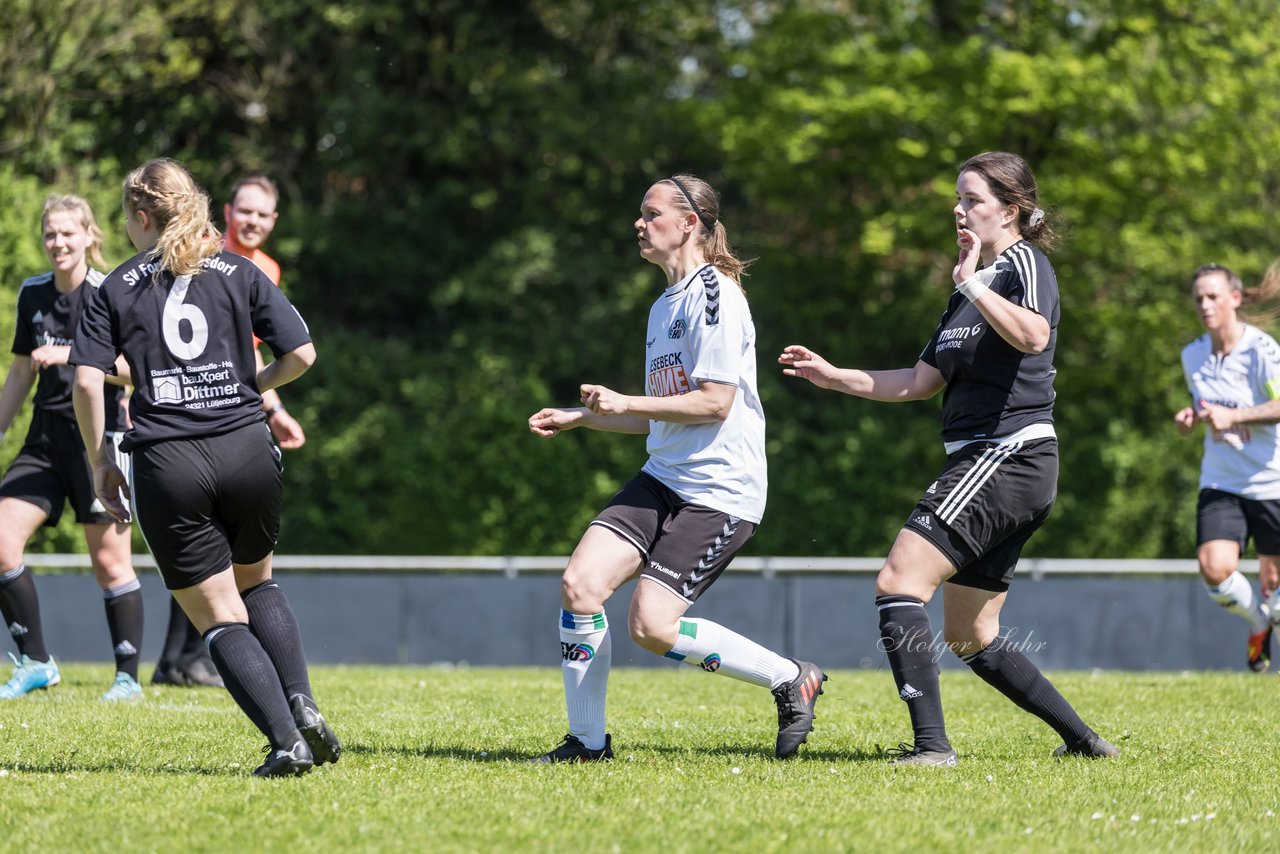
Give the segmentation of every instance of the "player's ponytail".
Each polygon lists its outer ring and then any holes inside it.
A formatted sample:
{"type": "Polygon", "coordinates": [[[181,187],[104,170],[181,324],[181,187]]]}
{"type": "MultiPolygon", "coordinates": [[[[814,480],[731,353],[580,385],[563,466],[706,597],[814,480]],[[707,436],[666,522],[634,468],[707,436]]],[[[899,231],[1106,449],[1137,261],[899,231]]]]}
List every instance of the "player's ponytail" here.
{"type": "Polygon", "coordinates": [[[163,158],[146,163],[131,172],[124,181],[124,201],[131,211],[146,210],[154,220],[159,231],[159,239],[151,252],[159,267],[175,275],[193,275],[199,271],[201,262],[220,251],[220,234],[210,218],[210,199],[183,166],[174,160],[163,158]]]}
{"type": "Polygon", "coordinates": [[[689,174],[679,174],[658,183],[669,183],[678,190],[672,196],[673,204],[677,210],[692,212],[698,217],[700,224],[697,240],[706,261],[712,264],[721,272],[741,285],[741,281],[751,261],[738,258],[730,246],[725,228],[720,221],[719,198],[713,188],[701,179],[689,174]]]}
{"type": "Polygon", "coordinates": [[[1236,314],[1241,320],[1268,331],[1272,330],[1280,319],[1280,259],[1276,259],[1268,268],[1258,286],[1254,288],[1240,288],[1242,295],[1241,307],[1236,314]]]}
{"type": "Polygon", "coordinates": [[[91,207],[87,201],[81,197],[73,195],[49,195],[45,201],[41,221],[42,230],[47,226],[49,215],[55,212],[70,212],[79,216],[80,224],[92,239],[86,251],[94,265],[101,270],[105,270],[107,265],[103,258],[101,251],[104,241],[104,235],[97,223],[91,207]]]}

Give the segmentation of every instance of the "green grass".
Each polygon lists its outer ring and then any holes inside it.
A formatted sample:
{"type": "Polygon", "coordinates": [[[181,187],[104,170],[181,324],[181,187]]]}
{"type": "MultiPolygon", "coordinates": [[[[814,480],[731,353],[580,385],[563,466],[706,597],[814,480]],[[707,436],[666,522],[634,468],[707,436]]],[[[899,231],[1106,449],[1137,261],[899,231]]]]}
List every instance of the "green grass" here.
{"type": "Polygon", "coordinates": [[[558,669],[313,668],[316,693],[347,747],[341,762],[294,780],[254,780],[262,739],[224,693],[207,689],[147,688],[146,702],[121,709],[97,701],[112,675],[107,665],[68,665],[56,689],[0,705],[0,832],[8,851],[521,850],[562,851],[1093,850],[1276,850],[1280,845],[1280,793],[1273,765],[1278,699],[1276,677],[1241,674],[1056,674],[1055,682],[1094,726],[1124,751],[1118,761],[1053,760],[1054,733],[966,672],[943,673],[949,732],[962,760],[956,769],[892,769],[879,754],[909,735],[906,711],[886,672],[835,672],[818,707],[818,727],[796,761],[772,759],[775,711],[765,690],[688,668],[614,671],[610,691],[610,724],[618,760],[598,766],[529,766],[519,760],[552,747],[566,730],[558,669]]]}

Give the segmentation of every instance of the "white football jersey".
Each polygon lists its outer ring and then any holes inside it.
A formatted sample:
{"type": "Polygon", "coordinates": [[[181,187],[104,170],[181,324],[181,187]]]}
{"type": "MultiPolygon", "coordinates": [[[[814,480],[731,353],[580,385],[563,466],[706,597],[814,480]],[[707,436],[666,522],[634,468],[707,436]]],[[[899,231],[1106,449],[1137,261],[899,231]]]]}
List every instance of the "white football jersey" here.
{"type": "Polygon", "coordinates": [[[646,339],[645,395],[655,397],[675,396],[694,390],[698,383],[717,382],[736,386],[737,392],[730,413],[724,422],[691,425],[651,420],[647,448],[650,458],[642,469],[687,501],[759,524],[766,504],[767,479],[764,414],[757,389],[754,325],[744,293],[739,285],[707,263],[664,291],[651,308],[646,339]]]}
{"type": "MultiPolygon", "coordinates": [[[[1199,409],[1202,401],[1230,408],[1252,407],[1280,397],[1280,345],[1269,335],[1246,323],[1241,338],[1229,354],[1215,355],[1209,334],[1202,335],[1182,350],[1182,363],[1194,408],[1199,409]]],[[[1228,431],[1214,431],[1206,426],[1200,488],[1221,490],[1256,500],[1280,499],[1280,449],[1276,424],[1251,423],[1239,425],[1228,431]]]]}

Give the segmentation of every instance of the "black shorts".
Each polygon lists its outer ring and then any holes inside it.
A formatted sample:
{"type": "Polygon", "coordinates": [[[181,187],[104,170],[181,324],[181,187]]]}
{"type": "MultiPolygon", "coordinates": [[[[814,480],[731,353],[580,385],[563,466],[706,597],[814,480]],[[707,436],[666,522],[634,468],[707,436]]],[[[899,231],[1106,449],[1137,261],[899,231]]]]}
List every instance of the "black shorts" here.
{"type": "Polygon", "coordinates": [[[132,493],[135,516],[169,590],[190,587],[234,564],[249,564],[261,560],[275,549],[280,523],[282,482],[280,454],[265,423],[257,422],[222,435],[151,443],[135,449],[132,493]]]}
{"type": "MultiPolygon", "coordinates": [[[[79,430],[74,420],[36,408],[24,444],[0,482],[0,497],[15,498],[39,507],[47,516],[44,526],[54,526],[58,524],[66,502],[70,501],[76,522],[80,524],[100,524],[114,522],[97,499],[92,480],[92,472],[79,430]]],[[[128,477],[129,472],[129,455],[118,449],[122,434],[108,433],[106,437],[107,444],[114,452],[114,459],[128,477]]]]}
{"type": "Polygon", "coordinates": [[[1197,547],[1211,540],[1235,540],[1243,554],[1249,539],[1253,539],[1259,555],[1280,555],[1280,500],[1258,500],[1215,489],[1204,489],[1199,492],[1197,507],[1197,547]]]}
{"type": "Polygon", "coordinates": [[[689,603],[695,602],[715,581],[738,552],[755,533],[755,524],[720,511],[687,502],[656,479],[642,472],[626,484],[591,524],[608,528],[635,546],[644,561],[642,575],[661,584],[689,603]]]}
{"type": "Polygon", "coordinates": [[[1047,518],[1055,501],[1058,470],[1058,443],[1054,437],[999,444],[978,441],[965,446],[949,457],[943,470],[918,503],[904,526],[932,541],[958,569],[948,582],[998,593],[1008,589],[1024,544],[1047,518]]]}

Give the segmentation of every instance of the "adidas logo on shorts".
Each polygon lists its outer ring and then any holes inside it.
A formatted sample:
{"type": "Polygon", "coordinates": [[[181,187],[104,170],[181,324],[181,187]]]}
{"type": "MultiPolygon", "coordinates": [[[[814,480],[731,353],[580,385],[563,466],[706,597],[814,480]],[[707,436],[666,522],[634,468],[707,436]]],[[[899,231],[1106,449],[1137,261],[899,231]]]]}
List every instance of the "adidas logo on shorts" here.
{"type": "Polygon", "coordinates": [[[912,523],[917,525],[926,530],[932,530],[929,514],[922,514],[910,520],[912,523]]]}

